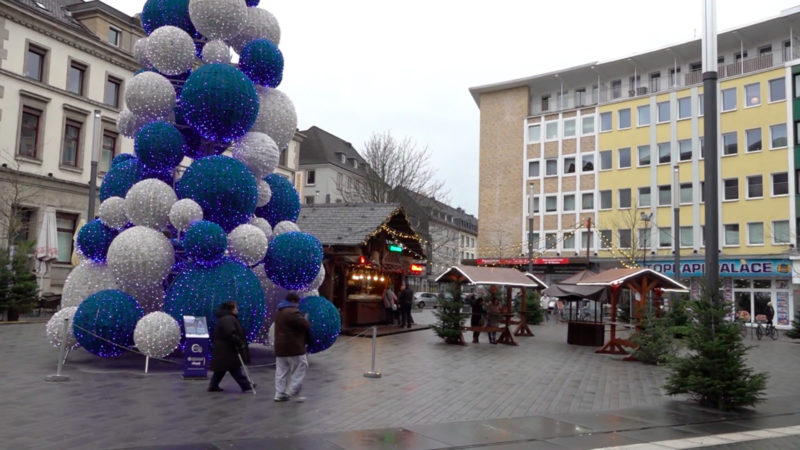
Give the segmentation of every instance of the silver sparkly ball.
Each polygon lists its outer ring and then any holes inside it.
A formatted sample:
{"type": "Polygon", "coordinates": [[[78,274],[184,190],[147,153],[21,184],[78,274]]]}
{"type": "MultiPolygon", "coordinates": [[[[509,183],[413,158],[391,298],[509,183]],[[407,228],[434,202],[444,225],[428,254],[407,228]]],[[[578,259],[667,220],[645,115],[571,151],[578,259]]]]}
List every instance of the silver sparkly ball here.
{"type": "Polygon", "coordinates": [[[165,302],[165,292],[161,281],[158,282],[147,284],[128,285],[122,289],[125,293],[134,297],[146,313],[163,310],[165,302]]]}
{"type": "Polygon", "coordinates": [[[280,154],[279,148],[273,139],[265,133],[252,131],[247,133],[240,139],[233,144],[232,157],[240,161],[249,169],[256,179],[262,179],[273,172],[278,163],[280,154]]]}
{"type": "Polygon", "coordinates": [[[165,25],[154,30],[147,39],[146,55],[151,64],[160,72],[167,75],[178,75],[186,72],[190,70],[195,60],[195,47],[193,38],[185,31],[175,26],[165,25]]]}
{"type": "Polygon", "coordinates": [[[187,198],[179,200],[172,205],[169,214],[169,219],[171,224],[180,231],[186,231],[191,224],[195,222],[203,219],[203,214],[202,207],[193,200],[187,198]]]}
{"type": "Polygon", "coordinates": [[[279,235],[289,232],[296,232],[301,231],[297,224],[291,221],[281,221],[273,227],[273,232],[272,236],[273,238],[279,235]]]}
{"type": "Polygon", "coordinates": [[[172,188],[161,180],[150,178],[141,181],[133,185],[125,196],[125,211],[130,221],[135,225],[146,226],[158,230],[162,230],[168,225],[170,209],[177,200],[177,196],[172,188]]]}
{"type": "Polygon", "coordinates": [[[128,109],[124,109],[120,113],[117,119],[117,130],[124,136],[130,138],[134,138],[139,129],[149,122],[147,119],[136,115],[128,109]]]}
{"type": "Polygon", "coordinates": [[[137,39],[134,45],[133,52],[134,59],[144,67],[152,67],[152,65],[148,59],[147,54],[147,37],[137,39]]]}
{"type": "Polygon", "coordinates": [[[125,199],[117,196],[112,196],[103,201],[99,207],[98,216],[100,219],[108,228],[119,229],[125,226],[128,222],[128,218],[125,209],[125,199]]]}
{"type": "Polygon", "coordinates": [[[205,44],[202,50],[202,60],[208,64],[216,63],[229,64],[231,61],[231,56],[230,49],[224,41],[220,40],[212,40],[205,44]]]}
{"type": "Polygon", "coordinates": [[[158,73],[147,71],[138,74],[128,81],[125,94],[125,100],[128,107],[137,117],[152,120],[168,118],[173,114],[176,102],[176,96],[175,91],[168,79],[158,73]]]}
{"type": "Polygon", "coordinates": [[[188,7],[190,18],[197,31],[209,39],[230,39],[238,35],[241,30],[242,24],[247,14],[247,6],[245,0],[190,0],[188,7]]]}
{"type": "Polygon", "coordinates": [[[107,290],[120,289],[112,273],[106,264],[99,264],[85,258],[81,263],[72,270],[66,279],[62,291],[62,296],[61,307],[79,306],[86,298],[102,290],[107,290]]]}
{"type": "Polygon", "coordinates": [[[111,270],[118,284],[124,289],[129,287],[144,286],[150,286],[163,281],[168,274],[174,263],[174,249],[168,238],[154,229],[142,226],[136,226],[123,231],[114,239],[109,247],[107,255],[108,266],[111,270]]]}
{"type": "Polygon", "coordinates": [[[265,300],[267,312],[261,327],[255,340],[256,342],[269,343],[274,342],[268,335],[270,327],[274,320],[274,314],[276,313],[278,303],[285,298],[289,291],[282,288],[274,284],[266,275],[265,269],[263,264],[259,264],[251,269],[258,279],[265,294],[265,300]]]}
{"type": "Polygon", "coordinates": [[[167,313],[156,311],[148,314],[141,318],[137,323],[133,335],[134,343],[140,352],[152,358],[162,358],[168,355],[180,345],[181,331],[178,322],[167,313]]]}
{"type": "Polygon", "coordinates": [[[272,228],[268,221],[265,219],[260,217],[254,216],[249,220],[249,224],[253,225],[257,227],[262,230],[267,238],[270,239],[273,233],[272,228]]]}
{"type": "Polygon", "coordinates": [[[248,224],[242,224],[237,227],[228,234],[228,251],[231,257],[243,262],[249,266],[256,264],[263,259],[267,252],[268,240],[264,233],[258,227],[248,224]]]}
{"type": "Polygon", "coordinates": [[[275,142],[279,149],[285,148],[291,140],[295,132],[297,125],[297,115],[293,104],[287,95],[276,89],[257,87],[259,99],[259,112],[255,124],[251,127],[250,131],[264,133],[270,136],[275,142]]]}
{"type": "Polygon", "coordinates": [[[262,207],[266,205],[271,200],[272,194],[271,187],[267,182],[262,179],[258,179],[257,182],[258,190],[257,207],[262,207]]]}
{"type": "Polygon", "coordinates": [[[281,32],[279,24],[276,18],[267,10],[260,8],[248,8],[246,16],[242,24],[240,34],[228,40],[237,53],[241,53],[245,45],[253,40],[262,38],[273,42],[276,46],[279,45],[281,32]]]}
{"type": "Polygon", "coordinates": [[[304,291],[295,291],[296,294],[302,299],[308,297],[312,297],[319,296],[319,291],[317,290],[306,290],[304,291]]]}
{"type": "Polygon", "coordinates": [[[66,335],[65,344],[66,348],[74,348],[78,346],[78,342],[73,333],[72,324],[75,313],[77,310],[77,306],[71,306],[67,307],[63,307],[53,315],[46,325],[46,333],[51,344],[59,349],[65,334],[64,321],[67,318],[68,322],[66,329],[66,335]]]}

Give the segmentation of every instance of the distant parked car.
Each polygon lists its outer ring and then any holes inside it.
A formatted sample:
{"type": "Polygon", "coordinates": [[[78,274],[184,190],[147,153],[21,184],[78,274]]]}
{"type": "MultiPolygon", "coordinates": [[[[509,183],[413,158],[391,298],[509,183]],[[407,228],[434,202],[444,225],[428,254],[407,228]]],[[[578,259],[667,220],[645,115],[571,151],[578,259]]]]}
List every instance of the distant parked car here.
{"type": "Polygon", "coordinates": [[[437,294],[428,292],[416,292],[414,295],[414,303],[419,307],[417,308],[423,309],[427,306],[431,306],[435,308],[438,304],[438,298],[437,294]]]}

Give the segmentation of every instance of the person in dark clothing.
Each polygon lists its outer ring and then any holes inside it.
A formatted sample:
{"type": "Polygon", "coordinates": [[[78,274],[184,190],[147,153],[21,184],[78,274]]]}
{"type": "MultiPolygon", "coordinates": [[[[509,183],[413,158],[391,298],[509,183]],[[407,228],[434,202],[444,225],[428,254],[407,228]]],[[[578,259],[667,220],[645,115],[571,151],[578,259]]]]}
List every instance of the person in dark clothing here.
{"type": "Polygon", "coordinates": [[[243,392],[251,391],[253,387],[243,372],[239,354],[245,362],[249,362],[249,355],[247,347],[245,332],[238,319],[238,308],[235,302],[230,301],[221,305],[217,313],[217,320],[213,330],[212,353],[210,368],[213,372],[208,389],[211,392],[219,392],[224,390],[218,386],[226,372],[230,373],[243,392]]]}
{"type": "Polygon", "coordinates": [[[311,324],[298,308],[300,297],[294,293],[289,293],[286,298],[278,304],[278,310],[275,316],[275,338],[274,347],[276,359],[275,386],[275,394],[274,401],[279,402],[287,401],[293,398],[296,402],[304,402],[306,397],[299,396],[308,365],[306,346],[310,339],[310,332],[311,324]]]}
{"type": "Polygon", "coordinates": [[[398,297],[398,301],[400,308],[400,328],[404,327],[411,328],[412,321],[411,316],[411,310],[413,302],[414,291],[404,283],[401,287],[401,291],[398,297]]]}
{"type": "Polygon", "coordinates": [[[767,305],[767,312],[766,310],[767,322],[767,323],[772,325],[775,312],[773,306],[771,302],[768,302],[767,305]]]}
{"type": "MultiPolygon", "coordinates": [[[[471,316],[470,325],[473,327],[479,326],[483,326],[485,312],[484,305],[484,301],[481,296],[477,296],[473,301],[471,307],[471,316]]],[[[473,343],[479,343],[479,339],[480,331],[473,331],[473,343]]]]}

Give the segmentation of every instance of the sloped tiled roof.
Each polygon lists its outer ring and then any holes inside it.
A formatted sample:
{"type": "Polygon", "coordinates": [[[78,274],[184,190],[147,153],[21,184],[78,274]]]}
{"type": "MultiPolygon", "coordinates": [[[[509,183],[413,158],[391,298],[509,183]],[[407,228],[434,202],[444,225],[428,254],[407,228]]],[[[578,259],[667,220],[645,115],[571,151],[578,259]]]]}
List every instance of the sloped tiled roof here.
{"type": "Polygon", "coordinates": [[[85,32],[88,31],[80,22],[73,18],[67,7],[74,4],[81,4],[84,0],[12,0],[13,2],[24,6],[37,13],[55,20],[65,25],[85,32]],[[44,8],[41,7],[37,4],[41,4],[44,8]]]}
{"type": "Polygon", "coordinates": [[[299,165],[320,164],[331,164],[349,171],[363,175],[367,166],[366,162],[363,158],[350,143],[316,126],[312,126],[307,130],[301,132],[305,137],[300,147],[299,160],[299,165]],[[351,159],[355,159],[358,163],[359,168],[354,168],[351,163],[351,159]],[[346,158],[346,163],[342,163],[339,155],[342,152],[346,158]]]}

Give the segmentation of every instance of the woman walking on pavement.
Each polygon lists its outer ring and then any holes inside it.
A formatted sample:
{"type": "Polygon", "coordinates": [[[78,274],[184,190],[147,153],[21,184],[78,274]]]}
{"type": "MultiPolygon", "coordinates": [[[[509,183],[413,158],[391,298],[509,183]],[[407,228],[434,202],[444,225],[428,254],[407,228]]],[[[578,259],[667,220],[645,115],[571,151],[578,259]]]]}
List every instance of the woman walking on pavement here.
{"type": "MultiPolygon", "coordinates": [[[[487,327],[498,327],[500,323],[500,317],[501,309],[498,297],[493,297],[490,303],[487,308],[487,327]]],[[[489,340],[491,344],[497,344],[496,332],[491,331],[488,332],[489,340]]]]}
{"type": "Polygon", "coordinates": [[[238,309],[236,302],[229,301],[222,304],[217,313],[217,319],[213,332],[212,354],[210,367],[213,372],[208,390],[210,392],[220,392],[224,390],[218,386],[226,372],[230,373],[243,392],[250,392],[254,387],[243,373],[239,355],[245,363],[249,363],[249,354],[244,330],[237,317],[238,309]]]}
{"type": "MultiPolygon", "coordinates": [[[[471,316],[470,325],[473,327],[479,327],[483,326],[485,310],[484,305],[484,301],[483,297],[479,295],[473,301],[471,307],[471,316]]],[[[473,331],[473,343],[479,343],[479,339],[480,331],[473,331]]]]}

